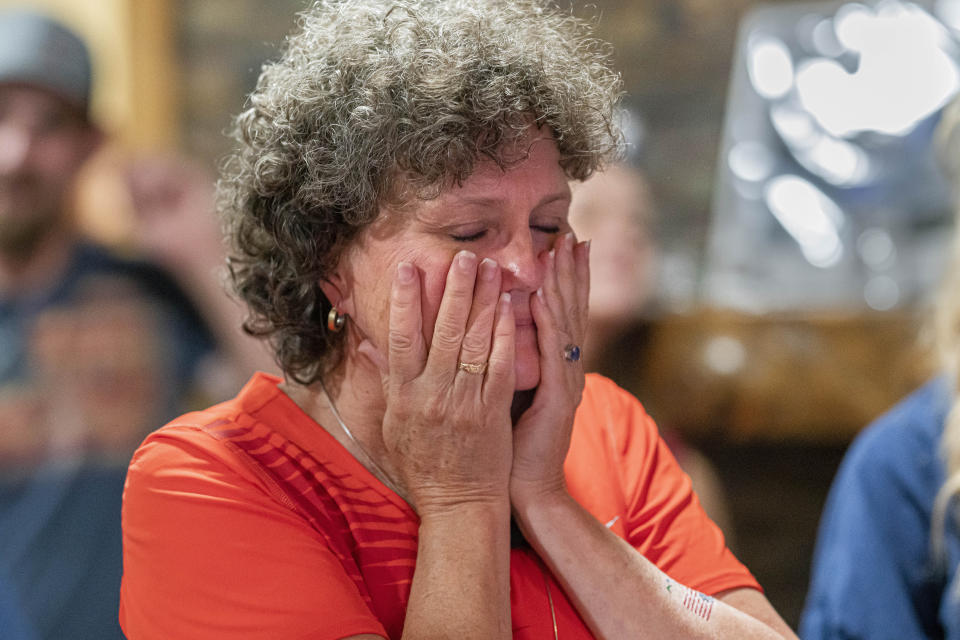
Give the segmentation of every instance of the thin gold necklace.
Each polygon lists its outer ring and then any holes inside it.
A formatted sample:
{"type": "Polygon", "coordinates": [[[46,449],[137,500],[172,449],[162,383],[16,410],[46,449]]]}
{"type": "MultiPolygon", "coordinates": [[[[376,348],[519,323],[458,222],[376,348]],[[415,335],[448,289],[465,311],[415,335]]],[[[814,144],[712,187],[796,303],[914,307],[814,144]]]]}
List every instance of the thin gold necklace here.
{"type": "MultiPolygon", "coordinates": [[[[405,499],[404,495],[386,472],[376,462],[354,436],[343,420],[325,387],[323,380],[318,380],[319,385],[329,409],[344,433],[366,460],[368,469],[400,497],[405,499]]],[[[543,577],[551,615],[554,640],[559,640],[558,633],[558,626],[549,578],[545,569],[539,566],[543,577]]]]}
{"type": "Polygon", "coordinates": [[[393,481],[389,475],[374,459],[359,442],[354,436],[343,420],[325,387],[323,380],[318,380],[324,399],[337,422],[344,433],[364,458],[366,463],[365,465],[370,472],[380,480],[397,495],[406,500],[405,495],[393,481]]]}
{"type": "Polygon", "coordinates": [[[554,640],[558,640],[558,626],[557,621],[549,578],[546,571],[541,564],[540,568],[543,575],[549,604],[553,627],[554,640]]]}

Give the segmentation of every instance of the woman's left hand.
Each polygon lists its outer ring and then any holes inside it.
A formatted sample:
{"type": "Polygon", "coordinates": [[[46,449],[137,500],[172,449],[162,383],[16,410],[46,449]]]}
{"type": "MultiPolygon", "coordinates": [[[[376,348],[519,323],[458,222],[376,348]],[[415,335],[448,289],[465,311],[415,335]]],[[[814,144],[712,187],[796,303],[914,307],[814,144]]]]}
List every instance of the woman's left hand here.
{"type": "Polygon", "coordinates": [[[536,323],[540,353],[540,381],[530,406],[520,417],[514,429],[514,450],[510,486],[511,501],[515,507],[528,500],[566,491],[563,466],[569,448],[574,416],[581,399],[585,381],[582,361],[570,361],[564,358],[565,348],[574,345],[582,345],[586,331],[589,288],[589,243],[577,242],[572,232],[556,241],[553,250],[540,256],[545,272],[544,284],[531,298],[531,312],[536,323]]]}

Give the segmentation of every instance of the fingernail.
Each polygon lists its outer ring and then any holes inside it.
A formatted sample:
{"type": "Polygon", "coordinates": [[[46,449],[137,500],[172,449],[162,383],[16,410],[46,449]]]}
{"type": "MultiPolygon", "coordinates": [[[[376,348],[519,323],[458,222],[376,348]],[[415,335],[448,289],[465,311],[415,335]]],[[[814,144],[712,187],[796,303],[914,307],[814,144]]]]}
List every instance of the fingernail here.
{"type": "Polygon", "coordinates": [[[572,232],[565,235],[564,238],[565,248],[569,250],[574,246],[574,235],[572,232]]]}
{"type": "Polygon", "coordinates": [[[458,267],[465,271],[470,271],[475,263],[476,255],[469,251],[463,251],[458,254],[457,259],[458,267]]]}
{"type": "Polygon", "coordinates": [[[588,240],[584,242],[585,248],[585,253],[587,257],[589,257],[591,246],[591,244],[592,240],[588,240]]]}
{"type": "Polygon", "coordinates": [[[397,266],[397,273],[398,279],[401,283],[408,284],[414,280],[415,274],[414,270],[411,264],[407,262],[400,262],[397,266]]]}
{"type": "Polygon", "coordinates": [[[542,287],[541,287],[536,290],[536,296],[542,300],[543,300],[544,296],[543,290],[542,287]]]}
{"type": "Polygon", "coordinates": [[[480,269],[481,278],[486,281],[492,281],[496,275],[497,269],[497,263],[493,260],[489,258],[486,258],[481,262],[480,269]]]}

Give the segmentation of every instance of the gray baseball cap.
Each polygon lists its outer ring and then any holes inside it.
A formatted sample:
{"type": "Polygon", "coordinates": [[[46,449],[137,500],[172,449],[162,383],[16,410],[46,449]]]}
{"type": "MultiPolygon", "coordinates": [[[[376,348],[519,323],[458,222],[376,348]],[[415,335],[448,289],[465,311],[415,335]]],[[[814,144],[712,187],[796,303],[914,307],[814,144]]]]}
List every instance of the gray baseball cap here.
{"type": "Polygon", "coordinates": [[[87,113],[89,107],[92,79],[90,55],[83,41],[73,32],[58,22],[44,15],[24,10],[0,10],[0,83],[11,83],[28,85],[52,92],[87,113]]]}

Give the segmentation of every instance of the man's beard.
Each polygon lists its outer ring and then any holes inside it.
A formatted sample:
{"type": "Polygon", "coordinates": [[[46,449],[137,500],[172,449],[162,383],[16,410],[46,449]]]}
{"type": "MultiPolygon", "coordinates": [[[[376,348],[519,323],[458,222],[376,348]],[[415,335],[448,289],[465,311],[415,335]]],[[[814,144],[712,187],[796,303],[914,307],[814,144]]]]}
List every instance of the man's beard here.
{"type": "Polygon", "coordinates": [[[4,181],[0,181],[0,256],[8,260],[25,261],[31,257],[45,238],[59,225],[63,223],[62,207],[52,202],[50,196],[41,191],[42,187],[35,184],[17,184],[12,187],[29,194],[27,197],[9,197],[9,191],[4,194],[12,185],[4,181]]]}

